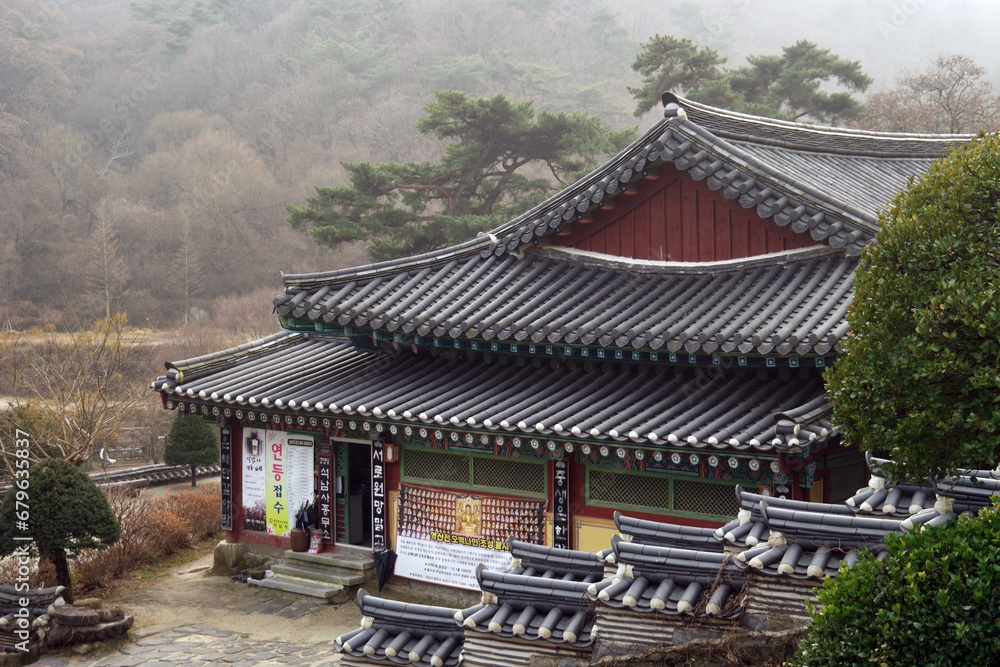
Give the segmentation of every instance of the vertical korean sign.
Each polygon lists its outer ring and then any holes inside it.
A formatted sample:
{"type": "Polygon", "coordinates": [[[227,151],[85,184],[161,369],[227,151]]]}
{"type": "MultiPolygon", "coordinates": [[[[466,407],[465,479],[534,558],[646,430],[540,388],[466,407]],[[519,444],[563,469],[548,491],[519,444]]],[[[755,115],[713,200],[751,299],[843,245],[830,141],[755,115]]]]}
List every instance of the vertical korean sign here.
{"type": "Polygon", "coordinates": [[[332,460],[330,443],[328,442],[320,447],[318,457],[318,513],[323,543],[333,543],[333,506],[332,483],[332,460]]]}
{"type": "Polygon", "coordinates": [[[569,549],[569,529],[570,525],[569,512],[569,494],[568,463],[562,460],[558,460],[553,463],[553,547],[560,549],[569,549]]]}
{"type": "Polygon", "coordinates": [[[231,432],[230,428],[226,427],[220,430],[221,495],[222,530],[232,530],[233,526],[232,515],[232,461],[231,432]]]}
{"type": "Polygon", "coordinates": [[[380,441],[374,441],[372,451],[372,547],[374,552],[387,548],[386,539],[386,518],[385,485],[384,443],[380,441]]]}
{"type": "Polygon", "coordinates": [[[279,536],[287,536],[290,532],[288,506],[286,491],[287,482],[286,475],[286,440],[283,432],[267,430],[265,434],[265,474],[266,496],[266,524],[268,533],[279,536]]]}

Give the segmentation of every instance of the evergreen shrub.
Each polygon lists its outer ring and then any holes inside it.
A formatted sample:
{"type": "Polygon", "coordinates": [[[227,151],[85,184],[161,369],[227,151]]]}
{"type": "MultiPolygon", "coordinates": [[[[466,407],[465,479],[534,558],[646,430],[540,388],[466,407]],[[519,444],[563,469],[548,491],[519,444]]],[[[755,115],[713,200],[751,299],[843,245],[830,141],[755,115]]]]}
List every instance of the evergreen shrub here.
{"type": "Polygon", "coordinates": [[[963,468],[993,468],[1000,460],[1000,207],[1000,135],[992,133],[955,150],[894,199],[890,208],[880,216],[877,242],[866,247],[855,275],[854,302],[847,317],[852,332],[845,344],[847,355],[825,374],[835,411],[832,421],[840,425],[846,441],[864,449],[884,451],[895,462],[887,468],[890,478],[937,478],[963,468]]]}
{"type": "Polygon", "coordinates": [[[813,618],[793,665],[994,665],[1000,655],[1000,507],[985,508],[978,516],[963,515],[949,524],[884,537],[889,556],[879,560],[867,553],[853,567],[841,569],[835,579],[828,578],[818,592],[819,606],[810,610],[813,618]]]}

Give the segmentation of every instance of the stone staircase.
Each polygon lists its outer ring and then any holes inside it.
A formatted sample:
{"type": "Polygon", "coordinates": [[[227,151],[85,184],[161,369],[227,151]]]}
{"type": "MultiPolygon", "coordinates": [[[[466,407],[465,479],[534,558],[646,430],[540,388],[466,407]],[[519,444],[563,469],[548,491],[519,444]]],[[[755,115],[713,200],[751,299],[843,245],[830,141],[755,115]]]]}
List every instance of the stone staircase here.
{"type": "Polygon", "coordinates": [[[374,563],[366,554],[334,553],[312,554],[290,551],[285,551],[285,561],[271,567],[274,576],[261,581],[260,587],[325,599],[332,603],[346,602],[349,598],[347,588],[363,585],[367,578],[374,577],[374,563]]]}

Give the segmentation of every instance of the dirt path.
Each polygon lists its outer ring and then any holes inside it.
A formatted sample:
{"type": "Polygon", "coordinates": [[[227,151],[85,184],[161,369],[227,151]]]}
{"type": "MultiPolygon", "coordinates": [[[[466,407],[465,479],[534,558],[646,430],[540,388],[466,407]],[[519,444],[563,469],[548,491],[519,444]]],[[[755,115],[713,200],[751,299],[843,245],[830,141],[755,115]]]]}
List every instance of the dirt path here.
{"type": "Polygon", "coordinates": [[[277,640],[301,643],[328,643],[340,635],[359,626],[361,614],[353,601],[339,605],[331,605],[312,598],[283,596],[274,591],[232,582],[229,577],[208,575],[214,557],[210,553],[196,560],[168,570],[160,579],[139,591],[110,602],[135,615],[137,629],[163,629],[192,624],[203,624],[217,629],[249,634],[251,640],[277,640]]]}

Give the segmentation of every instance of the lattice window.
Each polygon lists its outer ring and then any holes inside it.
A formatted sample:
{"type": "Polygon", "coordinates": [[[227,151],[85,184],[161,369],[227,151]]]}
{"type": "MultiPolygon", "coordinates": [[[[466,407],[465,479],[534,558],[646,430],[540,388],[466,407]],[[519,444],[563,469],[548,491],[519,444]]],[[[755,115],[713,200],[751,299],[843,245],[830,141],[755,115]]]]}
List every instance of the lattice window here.
{"type": "MultiPolygon", "coordinates": [[[[674,479],[674,510],[679,511],[728,517],[735,517],[740,508],[735,494],[734,485],[722,484],[714,484],[701,481],[674,479]]],[[[752,487],[744,487],[745,491],[757,493],[757,488],[752,487]]]]}
{"type": "Polygon", "coordinates": [[[589,498],[593,501],[670,510],[669,478],[625,474],[607,470],[591,469],[589,473],[589,498]]]}
{"type": "Polygon", "coordinates": [[[474,484],[478,486],[512,490],[542,494],[546,493],[546,466],[542,463],[519,461],[508,459],[477,458],[473,459],[473,474],[474,484]]]}
{"type": "Polygon", "coordinates": [[[454,455],[428,449],[406,449],[403,458],[403,472],[405,477],[418,479],[466,484],[470,482],[470,457],[466,455],[454,455]]]}

